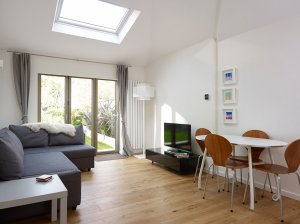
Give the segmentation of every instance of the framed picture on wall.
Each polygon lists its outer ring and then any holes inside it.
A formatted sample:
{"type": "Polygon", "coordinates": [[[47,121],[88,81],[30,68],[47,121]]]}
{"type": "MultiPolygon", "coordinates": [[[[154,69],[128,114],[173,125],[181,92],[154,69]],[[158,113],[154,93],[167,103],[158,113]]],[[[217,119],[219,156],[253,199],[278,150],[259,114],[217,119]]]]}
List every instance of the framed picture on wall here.
{"type": "Polygon", "coordinates": [[[223,99],[223,103],[226,104],[235,104],[236,102],[236,88],[224,88],[222,91],[223,99]]]}
{"type": "Polygon", "coordinates": [[[226,69],[222,71],[223,80],[223,84],[226,85],[235,84],[237,80],[236,75],[236,68],[228,68],[230,69],[226,69]]]}
{"type": "Polygon", "coordinates": [[[236,109],[232,108],[225,108],[227,109],[223,109],[223,120],[225,124],[236,124],[237,122],[237,120],[236,109]]]}

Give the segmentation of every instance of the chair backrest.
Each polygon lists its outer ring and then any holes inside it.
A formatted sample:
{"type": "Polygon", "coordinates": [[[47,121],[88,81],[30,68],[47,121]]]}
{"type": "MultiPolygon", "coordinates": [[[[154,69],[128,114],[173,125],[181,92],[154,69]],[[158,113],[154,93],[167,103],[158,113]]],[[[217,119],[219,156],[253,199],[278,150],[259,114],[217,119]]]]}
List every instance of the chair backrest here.
{"type": "Polygon", "coordinates": [[[205,141],[205,145],[208,152],[212,158],[215,165],[220,166],[225,166],[226,161],[232,152],[232,146],[230,142],[225,138],[219,135],[214,134],[210,134],[206,136],[205,141]]]}
{"type": "Polygon", "coordinates": [[[296,172],[300,164],[300,139],[298,139],[289,144],[285,152],[285,159],[287,163],[289,171],[289,173],[291,173],[296,172]]]}
{"type": "MultiPolygon", "coordinates": [[[[207,135],[212,133],[207,129],[205,128],[200,128],[196,130],[195,135],[195,136],[200,135],[207,135]]],[[[204,141],[198,140],[196,139],[197,142],[199,146],[202,151],[203,153],[205,149],[205,146],[204,141]]]]}
{"type": "MultiPolygon", "coordinates": [[[[250,131],[246,131],[242,136],[247,137],[262,138],[265,139],[269,139],[269,138],[268,134],[263,131],[259,130],[248,130],[250,131]]],[[[255,161],[259,159],[260,155],[264,149],[265,148],[259,147],[253,147],[253,150],[251,151],[252,155],[252,160],[255,161]]]]}

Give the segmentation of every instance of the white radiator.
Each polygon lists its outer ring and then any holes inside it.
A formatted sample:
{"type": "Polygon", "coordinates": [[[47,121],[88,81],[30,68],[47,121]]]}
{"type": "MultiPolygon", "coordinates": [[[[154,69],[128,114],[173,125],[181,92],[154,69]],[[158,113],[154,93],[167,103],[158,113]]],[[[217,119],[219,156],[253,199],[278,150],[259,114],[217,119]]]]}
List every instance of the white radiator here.
{"type": "Polygon", "coordinates": [[[127,128],[129,138],[131,142],[133,148],[136,153],[142,152],[144,143],[144,101],[138,99],[133,97],[133,87],[140,82],[133,80],[129,80],[128,83],[127,107],[127,128]]]}

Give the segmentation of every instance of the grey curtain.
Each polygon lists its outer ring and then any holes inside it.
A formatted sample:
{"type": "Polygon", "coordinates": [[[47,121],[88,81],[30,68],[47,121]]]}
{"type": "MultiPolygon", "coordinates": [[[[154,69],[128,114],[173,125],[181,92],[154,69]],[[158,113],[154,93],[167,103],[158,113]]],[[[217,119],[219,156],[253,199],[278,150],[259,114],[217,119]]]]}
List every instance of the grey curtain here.
{"type": "Polygon", "coordinates": [[[30,54],[22,53],[13,53],[13,68],[14,80],[17,97],[17,98],[22,115],[22,123],[27,123],[28,121],[28,102],[29,98],[30,80],[30,54]]]}
{"type": "Polygon", "coordinates": [[[131,156],[133,155],[133,151],[127,132],[126,116],[127,100],[128,80],[128,68],[127,68],[123,65],[117,65],[117,72],[118,82],[120,97],[120,107],[121,117],[122,131],[121,135],[123,143],[123,154],[124,152],[126,156],[131,156]]]}

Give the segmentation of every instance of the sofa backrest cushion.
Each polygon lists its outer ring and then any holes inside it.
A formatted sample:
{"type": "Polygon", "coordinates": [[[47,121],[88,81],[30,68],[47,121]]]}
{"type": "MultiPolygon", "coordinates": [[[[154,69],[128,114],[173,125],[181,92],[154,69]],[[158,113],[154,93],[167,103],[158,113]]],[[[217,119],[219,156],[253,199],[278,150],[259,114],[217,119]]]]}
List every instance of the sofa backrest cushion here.
{"type": "Polygon", "coordinates": [[[70,136],[63,133],[55,134],[49,134],[49,146],[66,145],[80,145],[85,144],[84,134],[83,127],[82,125],[76,125],[75,128],[76,129],[75,136],[70,136]]]}
{"type": "Polygon", "coordinates": [[[24,167],[23,164],[24,153],[22,144],[16,135],[7,128],[4,128],[0,130],[0,179],[3,180],[11,180],[21,178],[24,167]]]}
{"type": "Polygon", "coordinates": [[[26,148],[43,147],[48,146],[48,132],[44,131],[46,130],[41,129],[37,132],[34,132],[29,128],[25,126],[17,125],[9,125],[9,129],[18,137],[23,145],[24,148],[26,148]]]}

